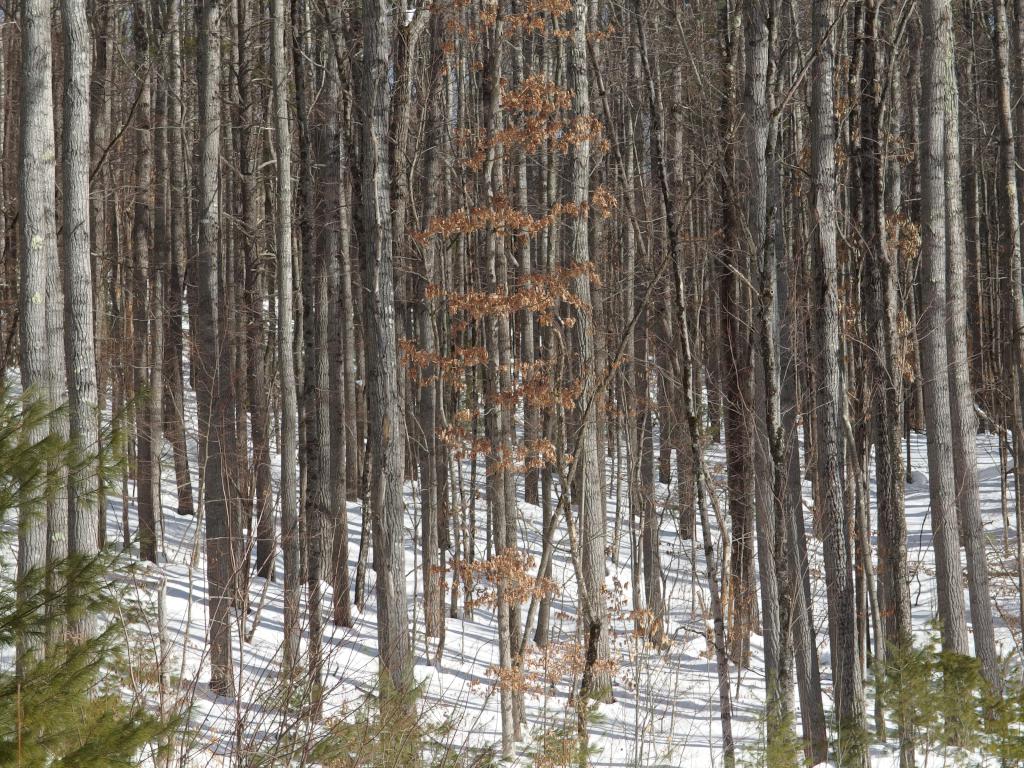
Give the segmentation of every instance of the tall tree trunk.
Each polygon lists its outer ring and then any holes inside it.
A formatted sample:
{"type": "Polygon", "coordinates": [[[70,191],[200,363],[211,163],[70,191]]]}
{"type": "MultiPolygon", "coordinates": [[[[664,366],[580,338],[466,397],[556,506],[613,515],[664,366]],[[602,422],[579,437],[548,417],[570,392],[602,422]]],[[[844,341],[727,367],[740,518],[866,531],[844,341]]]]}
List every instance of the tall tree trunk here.
{"type": "Polygon", "coordinates": [[[812,70],[811,133],[812,199],[817,226],[812,243],[815,272],[815,295],[817,358],[817,429],[818,475],[815,482],[821,484],[820,498],[824,503],[826,581],[838,734],[837,757],[843,766],[866,766],[867,754],[864,742],[864,708],[861,669],[856,647],[853,559],[847,532],[852,528],[849,510],[844,506],[842,464],[843,441],[842,402],[845,395],[841,384],[840,328],[836,234],[835,120],[833,102],[834,47],[833,32],[835,10],[833,0],[814,0],[812,38],[822,42],[812,70]]]}
{"type": "MultiPolygon", "coordinates": [[[[728,507],[731,520],[729,573],[722,578],[728,585],[726,605],[731,621],[729,636],[730,655],[741,667],[749,664],[750,636],[756,620],[756,590],[754,578],[754,495],[752,467],[752,438],[750,429],[753,389],[749,337],[750,323],[747,261],[739,239],[740,224],[737,220],[739,201],[735,199],[735,151],[733,141],[727,141],[719,181],[721,200],[721,230],[726,240],[719,270],[720,372],[725,429],[728,507]]],[[[726,71],[719,125],[724,136],[735,130],[737,31],[733,27],[740,18],[726,6],[723,10],[720,25],[722,60],[726,71]]]]}
{"type": "Polygon", "coordinates": [[[140,557],[151,562],[157,562],[158,537],[157,532],[159,498],[153,464],[154,450],[150,398],[159,398],[159,393],[149,391],[150,337],[150,255],[153,249],[153,176],[152,81],[148,67],[149,34],[146,9],[139,3],[135,9],[135,41],[141,78],[137,111],[138,123],[135,133],[135,179],[136,185],[131,234],[133,270],[132,325],[132,361],[134,402],[133,406],[136,428],[136,492],[138,516],[140,557]]]}
{"type": "Polygon", "coordinates": [[[362,0],[363,51],[360,102],[363,116],[360,146],[361,243],[364,274],[364,308],[366,329],[367,405],[367,440],[375,445],[368,506],[363,515],[371,515],[378,615],[378,641],[383,684],[402,695],[412,686],[412,660],[408,630],[404,556],[404,503],[403,498],[404,432],[398,382],[392,220],[390,214],[390,164],[387,132],[390,114],[389,64],[392,38],[391,15],[382,0],[362,0]]]}
{"type": "Polygon", "coordinates": [[[182,86],[181,39],[183,25],[181,0],[170,0],[168,27],[170,36],[168,71],[168,116],[170,220],[171,233],[165,284],[166,299],[165,358],[165,404],[166,430],[173,449],[177,498],[177,515],[194,516],[195,509],[184,423],[184,382],[182,364],[184,350],[183,317],[183,300],[187,254],[187,215],[184,195],[186,160],[184,153],[184,116],[182,86]]]}
{"type": "MultiPolygon", "coordinates": [[[[316,95],[321,84],[306,71],[307,63],[319,60],[320,46],[309,29],[304,0],[292,4],[293,40],[293,75],[295,82],[300,169],[299,226],[301,251],[302,344],[301,429],[300,459],[303,481],[300,520],[305,557],[308,627],[308,664],[311,714],[317,719],[322,709],[322,619],[321,615],[324,531],[330,498],[330,432],[328,402],[329,373],[328,346],[328,300],[327,249],[336,250],[337,242],[322,220],[325,198],[321,189],[323,168],[316,155],[317,131],[322,130],[321,106],[316,95]],[[317,125],[311,126],[310,115],[317,125]]],[[[334,112],[334,104],[326,106],[334,112]]]]}
{"type": "Polygon", "coordinates": [[[789,292],[789,274],[792,267],[792,243],[787,241],[787,250],[790,255],[787,266],[779,270],[778,289],[778,302],[785,312],[780,335],[780,368],[782,372],[780,403],[782,426],[785,437],[786,477],[784,503],[788,535],[786,539],[786,556],[789,560],[789,587],[793,593],[791,628],[801,715],[801,724],[805,742],[805,752],[813,765],[826,761],[828,747],[813,610],[803,508],[801,462],[798,426],[797,352],[794,348],[799,335],[797,301],[789,292]]]}
{"type": "MultiPolygon", "coordinates": [[[[886,105],[883,101],[882,35],[884,18],[877,0],[866,0],[865,11],[863,87],[861,97],[861,226],[865,246],[867,267],[865,284],[864,321],[870,343],[869,368],[872,379],[870,396],[873,400],[870,430],[875,453],[878,530],[878,598],[884,625],[873,630],[882,634],[877,662],[884,664],[888,650],[899,653],[909,648],[912,639],[907,554],[907,533],[904,509],[904,472],[902,459],[900,406],[903,398],[897,331],[898,315],[897,295],[898,267],[888,243],[885,200],[886,148],[884,134],[886,105]]],[[[897,724],[900,731],[901,763],[905,768],[913,759],[911,735],[907,724],[898,717],[897,724]]]]}
{"type": "Polygon", "coordinates": [[[760,296],[756,334],[759,342],[761,364],[755,368],[755,395],[764,405],[754,409],[755,436],[756,528],[761,597],[766,678],[767,736],[769,745],[785,740],[789,658],[783,647],[788,647],[789,617],[789,590],[785,575],[787,565],[784,544],[788,532],[782,512],[782,485],[785,467],[783,462],[777,348],[775,247],[768,205],[769,163],[775,163],[767,154],[774,151],[768,108],[768,84],[771,68],[774,10],[757,0],[748,0],[744,6],[744,22],[747,51],[744,91],[745,164],[746,178],[746,259],[754,273],[760,296]]]}
{"type": "Polygon", "coordinates": [[[333,58],[327,63],[325,96],[327,115],[319,146],[320,162],[323,169],[323,195],[327,221],[322,232],[323,259],[328,281],[329,307],[325,309],[331,319],[327,344],[329,352],[330,472],[330,504],[333,511],[333,538],[328,576],[333,589],[332,601],[334,622],[340,626],[352,626],[348,562],[348,534],[346,456],[348,437],[346,431],[344,332],[340,319],[347,308],[343,307],[341,263],[343,256],[351,247],[347,183],[341,177],[348,172],[347,150],[343,147],[339,116],[345,117],[348,109],[341,96],[341,75],[333,58]]]}
{"type": "MultiPolygon", "coordinates": [[[[1009,339],[1012,375],[1014,413],[1015,419],[1013,433],[1015,456],[1019,458],[1024,452],[1024,440],[1021,436],[1021,426],[1024,422],[1024,269],[1022,265],[1022,249],[1019,217],[1016,213],[1020,204],[1017,171],[1018,164],[1015,145],[1010,83],[1010,51],[1007,29],[1006,10],[1002,0],[993,0],[995,15],[995,44],[999,81],[1000,144],[1002,184],[1007,211],[1008,229],[1006,246],[1009,266],[1009,306],[1006,312],[1012,325],[1009,339]]],[[[1021,461],[1015,460],[1014,465],[1016,491],[1015,497],[1018,511],[1018,561],[1024,539],[1021,533],[1020,518],[1022,481],[1024,474],[1021,461]]],[[[1024,565],[1018,562],[1021,585],[1024,585],[1024,565]]],[[[1021,606],[1024,612],[1024,589],[1022,589],[1021,606]]],[[[1024,20],[1018,19],[1018,24],[1024,24],[1024,20]]]]}
{"type": "Polygon", "coordinates": [[[927,0],[921,5],[923,29],[923,77],[921,106],[922,146],[920,157],[921,187],[921,263],[920,282],[922,304],[918,335],[922,369],[928,456],[931,521],[935,553],[939,619],[944,650],[965,654],[968,650],[959,549],[954,471],[946,331],[946,265],[947,261],[945,163],[944,151],[949,59],[951,53],[949,0],[927,0]]]}
{"type": "MultiPolygon", "coordinates": [[[[441,385],[437,366],[431,362],[421,370],[423,380],[418,382],[415,403],[417,431],[414,442],[417,446],[422,517],[422,556],[424,620],[427,638],[442,638],[444,626],[444,559],[440,547],[441,506],[445,497],[443,464],[438,457],[445,452],[437,434],[443,419],[443,413],[438,413],[441,402],[441,385]]],[[[439,196],[436,191],[441,180],[441,163],[439,150],[444,114],[444,101],[441,90],[443,80],[442,71],[446,58],[442,45],[441,14],[434,14],[431,19],[430,81],[433,85],[428,93],[430,103],[426,120],[425,198],[423,220],[429,222],[434,217],[439,196]]],[[[414,279],[417,303],[416,320],[419,348],[433,359],[439,356],[440,350],[435,329],[435,315],[429,292],[438,283],[436,246],[432,241],[420,247],[421,265],[414,279]]]]}
{"type": "Polygon", "coordinates": [[[239,533],[233,529],[235,495],[232,488],[230,468],[225,465],[224,458],[234,454],[229,443],[232,431],[230,415],[232,411],[227,362],[227,341],[220,331],[221,299],[218,282],[220,226],[219,187],[220,141],[220,9],[218,0],[203,0],[200,10],[199,39],[199,183],[196,328],[197,339],[196,386],[200,420],[200,439],[205,445],[205,508],[207,573],[209,597],[209,636],[212,690],[219,695],[234,698],[235,686],[232,653],[232,607],[238,563],[233,562],[232,536],[239,533]]]}
{"type": "Polygon", "coordinates": [[[287,21],[285,0],[273,0],[271,42],[277,186],[276,203],[277,295],[277,354],[281,393],[281,409],[279,445],[281,457],[280,505],[281,513],[281,544],[284,562],[284,614],[283,671],[286,678],[294,674],[298,666],[300,591],[301,582],[298,532],[296,460],[298,423],[294,352],[293,304],[291,138],[288,104],[288,60],[285,35],[287,21]]]}
{"type": "Polygon", "coordinates": [[[868,0],[866,11],[864,88],[861,109],[862,185],[861,200],[864,213],[861,222],[867,256],[865,321],[871,341],[874,406],[872,432],[875,451],[878,518],[879,597],[886,620],[884,630],[886,644],[896,651],[909,646],[911,627],[909,581],[906,558],[907,534],[904,507],[904,471],[901,450],[901,428],[900,409],[903,398],[897,331],[898,315],[898,268],[888,246],[885,226],[886,206],[883,197],[886,153],[883,133],[885,106],[882,101],[881,47],[878,42],[881,32],[881,12],[875,0],[868,0]]]}
{"type": "Polygon", "coordinates": [[[572,150],[571,201],[579,212],[572,219],[569,244],[572,264],[581,270],[573,280],[572,288],[582,308],[576,315],[574,337],[582,383],[580,401],[585,406],[580,417],[576,439],[578,463],[576,483],[579,493],[580,585],[580,606],[584,627],[586,665],[581,686],[583,695],[603,701],[612,699],[612,681],[607,662],[610,658],[610,631],[603,593],[606,541],[605,501],[602,493],[603,461],[599,451],[597,413],[598,401],[594,319],[592,315],[590,255],[587,221],[582,215],[589,202],[590,155],[591,141],[589,78],[586,50],[587,42],[587,4],[585,0],[573,0],[574,21],[568,53],[568,83],[573,99],[572,109],[581,132],[572,150]]]}
{"type": "Polygon", "coordinates": [[[948,33],[951,47],[947,55],[944,153],[945,170],[947,262],[947,346],[950,357],[949,378],[955,486],[960,529],[966,554],[967,576],[975,654],[981,662],[984,676],[995,688],[1001,686],[1002,678],[994,639],[993,614],[986,557],[986,542],[980,506],[977,459],[978,422],[968,360],[968,331],[966,269],[967,252],[961,182],[959,112],[959,100],[952,46],[953,34],[951,28],[948,33]]]}
{"type": "MultiPolygon", "coordinates": [[[[55,216],[55,159],[51,51],[51,8],[48,0],[27,0],[20,7],[21,47],[21,95],[18,199],[20,288],[19,303],[21,385],[30,402],[49,408],[51,380],[54,368],[49,352],[47,328],[48,304],[47,277],[57,259],[57,238],[55,216]]],[[[45,503],[31,502],[19,509],[17,577],[19,602],[32,597],[31,577],[38,575],[46,563],[48,531],[45,503]]],[[[19,676],[41,659],[45,651],[42,639],[34,633],[18,632],[15,665],[19,676]]],[[[23,438],[30,444],[46,438],[48,431],[46,420],[38,420],[23,438]]]]}
{"type": "MultiPolygon", "coordinates": [[[[70,411],[70,433],[75,449],[84,461],[71,475],[69,485],[69,554],[87,559],[97,553],[99,520],[95,497],[99,489],[97,388],[93,301],[93,277],[90,249],[90,155],[89,151],[90,89],[92,47],[85,0],[61,0],[64,43],[64,113],[62,182],[65,315],[65,349],[70,411]]],[[[96,630],[95,617],[84,611],[69,628],[73,638],[88,639],[96,630]]]]}

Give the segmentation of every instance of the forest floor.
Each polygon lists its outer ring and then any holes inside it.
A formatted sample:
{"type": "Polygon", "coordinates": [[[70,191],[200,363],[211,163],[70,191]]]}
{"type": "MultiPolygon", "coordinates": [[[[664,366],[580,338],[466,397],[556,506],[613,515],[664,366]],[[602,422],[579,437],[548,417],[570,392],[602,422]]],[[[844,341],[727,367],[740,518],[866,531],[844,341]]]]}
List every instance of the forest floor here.
{"type": "MultiPolygon", "coordinates": [[[[631,548],[625,483],[619,494],[609,465],[607,538],[611,549],[606,578],[613,628],[614,702],[601,706],[589,729],[593,766],[721,766],[722,748],[715,655],[709,651],[710,603],[701,541],[682,540],[672,504],[674,486],[657,484],[664,591],[668,607],[667,644],[658,649],[633,633],[631,548]]],[[[280,714],[278,666],[281,656],[283,608],[281,581],[249,580],[249,615],[237,617],[235,661],[240,697],[233,701],[214,696],[207,687],[206,628],[207,609],[203,535],[198,519],[176,516],[172,457],[166,445],[163,460],[163,545],[160,565],[148,572],[164,577],[168,684],[165,707],[187,705],[189,734],[177,745],[186,765],[237,765],[239,755],[248,755],[254,764],[275,765],[280,750],[311,740],[324,726],[311,732],[301,719],[280,714]]],[[[494,669],[498,663],[496,613],[485,601],[475,607],[470,618],[446,618],[443,650],[433,666],[438,641],[423,637],[418,507],[414,486],[407,486],[406,571],[410,615],[414,621],[415,676],[422,686],[421,712],[434,740],[461,754],[500,745],[500,709],[494,669]]],[[[531,766],[530,747],[577,727],[569,705],[578,666],[574,576],[563,519],[555,537],[553,576],[561,591],[552,599],[550,647],[543,652],[531,647],[528,655],[525,740],[518,745],[518,764],[531,766]]],[[[376,686],[378,667],[373,569],[367,566],[366,602],[362,612],[353,608],[354,627],[344,629],[331,624],[331,589],[324,586],[325,722],[356,719],[376,686]]],[[[997,440],[990,435],[978,435],[979,474],[996,612],[997,639],[1001,653],[1021,655],[1016,580],[1016,527],[1005,527],[997,440]]],[[[922,642],[931,637],[936,608],[925,437],[914,433],[910,445],[912,481],[906,485],[909,566],[915,631],[922,642]]],[[[739,759],[756,765],[763,746],[764,669],[761,636],[753,634],[749,668],[730,668],[739,759]]],[[[831,685],[821,543],[812,536],[812,510],[807,483],[804,488],[814,613],[826,709],[831,709],[831,685]]],[[[108,517],[108,542],[123,541],[125,520],[135,534],[135,507],[122,502],[135,496],[129,482],[113,490],[108,517]]],[[[542,510],[524,502],[519,490],[519,542],[537,562],[541,549],[542,510]]],[[[360,504],[348,504],[350,574],[355,574],[361,525],[360,504]]],[[[477,558],[486,556],[483,471],[477,473],[477,558]]],[[[720,497],[724,496],[724,456],[715,445],[706,457],[720,497]]],[[[148,581],[137,584],[141,600],[155,604],[158,593],[148,581]]],[[[873,766],[896,765],[893,753],[876,747],[873,766]]],[[[722,556],[721,532],[713,518],[716,555],[722,556]]],[[[1004,500],[1013,518],[1013,495],[1004,500]]],[[[469,470],[464,466],[462,482],[469,485],[469,470]]],[[[193,475],[196,446],[191,444],[193,475]]]]}
{"type": "MultiPolygon", "coordinates": [[[[711,766],[723,763],[717,673],[708,645],[709,601],[702,545],[679,537],[670,486],[658,484],[664,588],[668,606],[667,645],[659,650],[633,633],[630,544],[626,498],[614,499],[616,484],[608,477],[608,543],[618,554],[609,559],[606,585],[612,598],[613,654],[616,663],[614,703],[603,705],[589,728],[595,766],[711,766]],[[615,548],[617,503],[620,535],[615,548]]],[[[206,610],[202,535],[195,519],[175,516],[171,456],[165,456],[163,573],[166,578],[167,623],[172,646],[170,665],[181,693],[191,702],[190,763],[201,765],[220,762],[216,755],[272,753],[283,730],[300,740],[300,722],[280,717],[274,704],[282,638],[282,584],[253,577],[249,584],[251,609],[244,623],[252,638],[235,651],[240,695],[238,702],[213,697],[206,686],[205,630],[206,610]]],[[[434,736],[456,751],[491,748],[500,742],[500,713],[494,671],[498,663],[496,613],[484,603],[474,608],[472,618],[446,618],[444,647],[437,665],[429,664],[438,642],[424,638],[421,599],[409,599],[410,615],[415,619],[415,676],[422,685],[422,716],[437,727],[434,736]]],[[[575,726],[575,716],[566,711],[574,678],[577,638],[574,578],[564,523],[555,539],[554,579],[561,588],[552,605],[551,644],[546,653],[532,648],[528,663],[533,690],[526,695],[527,724],[522,763],[529,764],[530,744],[575,726]]],[[[354,717],[375,687],[378,667],[373,569],[369,567],[365,608],[355,611],[351,630],[330,624],[330,587],[324,587],[326,718],[354,717]]],[[[979,474],[997,611],[997,635],[1001,653],[1019,652],[1014,559],[1016,530],[1004,527],[997,441],[988,435],[979,436],[979,474]]],[[[911,436],[912,482],[906,485],[909,566],[915,631],[922,642],[931,636],[936,607],[924,435],[911,436]]],[[[735,728],[740,756],[754,760],[762,747],[764,670],[761,637],[752,635],[750,668],[731,668],[735,728]]],[[[809,534],[810,572],[826,709],[832,704],[821,543],[809,534]]],[[[415,490],[410,484],[407,497],[406,560],[409,596],[422,594],[418,548],[419,524],[415,490]]],[[[520,540],[538,560],[541,546],[542,511],[519,498],[520,540]]],[[[355,573],[361,524],[360,504],[349,503],[350,573],[355,573]]],[[[123,538],[121,503],[114,498],[108,521],[111,540],[123,538]]],[[[477,557],[486,552],[482,486],[477,501],[477,557]]],[[[724,485],[723,455],[712,449],[707,458],[714,475],[724,485]]],[[[883,750],[875,750],[873,764],[888,765],[896,758],[883,750]]],[[[812,509],[804,487],[808,532],[812,530],[812,509]]],[[[721,539],[716,537],[716,554],[721,555],[721,539]]],[[[134,509],[127,514],[134,531],[134,509]]]]}

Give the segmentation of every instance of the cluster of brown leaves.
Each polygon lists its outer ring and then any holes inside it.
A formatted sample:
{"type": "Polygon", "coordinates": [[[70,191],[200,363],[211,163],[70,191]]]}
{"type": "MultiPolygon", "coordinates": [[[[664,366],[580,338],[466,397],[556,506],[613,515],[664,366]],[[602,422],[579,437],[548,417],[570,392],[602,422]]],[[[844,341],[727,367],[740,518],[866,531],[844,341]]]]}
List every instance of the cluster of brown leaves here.
{"type": "Polygon", "coordinates": [[[561,152],[568,152],[571,147],[589,141],[594,142],[595,146],[602,151],[607,151],[611,145],[604,136],[603,126],[598,118],[592,115],[578,115],[569,123],[564,132],[560,133],[555,145],[561,152]]]}
{"type": "Polygon", "coordinates": [[[592,43],[598,43],[608,39],[618,31],[616,25],[610,25],[602,29],[590,30],[587,33],[587,40],[592,43]]]}
{"type": "MultiPolygon", "coordinates": [[[[481,37],[482,28],[478,25],[465,23],[454,16],[450,16],[445,23],[445,33],[448,40],[460,39],[466,43],[471,45],[479,41],[481,37]]],[[[455,49],[454,43],[447,42],[441,47],[445,52],[449,54],[453,53],[455,49]]]]}
{"type": "Polygon", "coordinates": [[[521,401],[531,406],[543,409],[555,407],[560,407],[567,410],[572,409],[582,396],[583,382],[577,378],[565,385],[558,385],[550,374],[542,370],[534,369],[524,376],[516,378],[511,389],[498,394],[495,400],[499,404],[511,407],[521,401]]]}
{"type": "Polygon", "coordinates": [[[490,666],[487,671],[488,675],[494,678],[494,687],[504,691],[520,692],[528,695],[539,696],[550,695],[561,681],[577,679],[585,668],[585,654],[582,645],[574,639],[569,641],[557,642],[549,642],[543,649],[530,645],[518,663],[506,668],[495,665],[490,666]]]}
{"type": "Polygon", "coordinates": [[[546,116],[557,114],[561,110],[570,109],[572,104],[572,95],[570,91],[560,87],[548,77],[541,73],[525,77],[518,87],[504,91],[501,98],[501,105],[503,109],[525,114],[529,113],[546,116]]]}
{"type": "Polygon", "coordinates": [[[412,235],[419,244],[424,244],[434,237],[438,236],[449,238],[455,235],[466,235],[481,231],[492,230],[501,235],[529,235],[536,234],[552,223],[560,212],[554,209],[546,216],[537,217],[512,205],[506,199],[499,199],[489,206],[480,206],[468,209],[460,208],[448,214],[435,217],[428,222],[425,229],[412,235]]]}
{"type": "Polygon", "coordinates": [[[453,423],[437,430],[437,435],[440,441],[451,450],[453,459],[460,461],[476,456],[486,456],[490,455],[492,448],[490,440],[480,437],[474,437],[472,432],[465,427],[453,423]]]}
{"type": "Polygon", "coordinates": [[[490,291],[446,292],[436,286],[428,286],[427,295],[429,299],[444,298],[450,315],[464,314],[470,321],[476,322],[489,317],[508,316],[524,311],[529,311],[538,315],[540,324],[549,325],[554,322],[553,312],[562,303],[580,310],[586,310],[572,287],[572,282],[584,276],[598,286],[600,282],[594,265],[590,262],[566,266],[545,274],[537,273],[526,277],[517,289],[510,291],[490,291]]]}
{"type": "Polygon", "coordinates": [[[505,16],[505,23],[507,31],[516,31],[542,33],[546,28],[546,20],[548,16],[561,16],[571,11],[572,6],[569,0],[528,0],[521,8],[520,12],[505,16]]]}
{"type": "MultiPolygon", "coordinates": [[[[548,466],[557,466],[560,458],[553,444],[549,440],[540,439],[509,445],[495,445],[486,438],[475,436],[471,430],[456,422],[439,429],[437,435],[440,441],[449,448],[454,458],[461,461],[469,458],[484,457],[490,459],[486,470],[490,474],[500,472],[518,474],[535,469],[542,469],[548,466]]],[[[564,463],[571,463],[571,457],[562,456],[560,460],[564,463]]]]}
{"type": "Polygon", "coordinates": [[[449,357],[418,348],[413,339],[402,339],[399,345],[403,363],[413,384],[424,387],[439,379],[458,392],[465,388],[465,370],[477,365],[485,365],[488,361],[488,352],[483,346],[457,346],[449,357]]]}
{"type": "MultiPolygon", "coordinates": [[[[566,154],[573,147],[589,141],[601,151],[608,151],[610,146],[599,119],[592,115],[572,115],[572,92],[560,87],[545,75],[534,75],[527,78],[515,88],[507,89],[507,80],[501,79],[501,106],[511,117],[504,127],[489,133],[468,129],[457,131],[455,138],[456,144],[465,154],[462,163],[465,168],[477,172],[482,169],[490,151],[498,148],[515,149],[530,153],[539,151],[545,144],[549,144],[551,151],[566,154]]],[[[478,62],[477,69],[482,68],[482,63],[478,62]]]]}
{"type": "Polygon", "coordinates": [[[558,585],[551,579],[536,575],[536,562],[534,558],[513,548],[509,548],[488,559],[468,563],[461,561],[453,565],[464,582],[472,581],[475,585],[475,594],[467,597],[467,605],[471,607],[482,606],[497,607],[497,588],[502,587],[504,600],[510,605],[523,605],[533,598],[539,600],[557,595],[560,591],[558,585]]]}
{"type": "Polygon", "coordinates": [[[890,241],[889,250],[894,248],[901,261],[908,263],[917,259],[920,251],[921,243],[920,231],[918,225],[912,221],[903,212],[887,216],[886,222],[887,234],[890,241]]]}

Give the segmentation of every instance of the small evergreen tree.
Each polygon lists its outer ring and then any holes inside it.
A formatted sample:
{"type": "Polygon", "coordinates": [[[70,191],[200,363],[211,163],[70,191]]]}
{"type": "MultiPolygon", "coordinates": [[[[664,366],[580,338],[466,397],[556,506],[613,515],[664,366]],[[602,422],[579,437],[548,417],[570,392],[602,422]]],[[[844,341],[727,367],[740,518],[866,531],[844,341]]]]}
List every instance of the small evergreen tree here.
{"type": "MultiPolygon", "coordinates": [[[[114,553],[104,551],[93,557],[70,557],[19,577],[15,575],[13,548],[15,518],[29,510],[45,508],[44,502],[57,490],[58,467],[79,471],[86,466],[110,468],[116,457],[106,454],[101,461],[85,462],[74,455],[69,444],[50,432],[36,443],[25,440],[35,426],[49,421],[51,414],[37,402],[17,397],[0,385],[0,648],[13,649],[19,637],[37,638],[46,651],[23,664],[19,675],[10,663],[0,669],[0,766],[66,766],[70,768],[100,768],[138,765],[173,724],[160,721],[145,710],[142,700],[128,701],[125,652],[127,647],[126,625],[137,615],[109,575],[123,565],[114,553]],[[75,625],[67,620],[88,614],[97,617],[100,628],[93,637],[76,637],[54,629],[75,625]]],[[[112,438],[103,444],[117,445],[112,438]]]]}
{"type": "Polygon", "coordinates": [[[979,659],[942,650],[934,639],[926,645],[913,647],[887,658],[885,672],[877,682],[884,708],[894,722],[903,722],[911,729],[918,749],[943,754],[959,764],[1014,766],[1024,764],[1024,690],[1018,674],[1007,674],[1005,684],[998,691],[985,680],[979,659]]]}

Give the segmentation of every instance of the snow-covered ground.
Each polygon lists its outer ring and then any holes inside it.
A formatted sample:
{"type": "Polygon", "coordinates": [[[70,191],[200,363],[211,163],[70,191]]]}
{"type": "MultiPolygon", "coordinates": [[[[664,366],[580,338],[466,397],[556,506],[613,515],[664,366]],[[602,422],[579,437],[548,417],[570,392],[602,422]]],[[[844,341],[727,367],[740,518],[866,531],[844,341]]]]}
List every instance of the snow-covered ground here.
{"type": "MultiPolygon", "coordinates": [[[[621,531],[616,558],[609,558],[607,575],[616,662],[614,703],[603,705],[590,730],[595,766],[721,766],[722,754],[715,661],[706,643],[710,605],[701,545],[677,536],[676,515],[669,506],[672,489],[659,484],[662,564],[668,608],[668,647],[657,649],[634,636],[631,609],[632,580],[625,489],[620,496],[621,531]]],[[[236,626],[236,670],[241,694],[237,702],[219,698],[209,692],[205,640],[207,611],[202,531],[195,519],[175,516],[172,457],[164,450],[164,544],[160,569],[166,580],[166,616],[171,645],[169,668],[174,691],[191,706],[189,737],[179,746],[191,765],[231,764],[230,754],[270,749],[283,733],[298,737],[300,723],[280,717],[273,703],[282,638],[281,583],[252,578],[249,586],[252,609],[236,626]],[[248,642],[237,641],[240,634],[252,635],[248,642]]],[[[407,492],[406,561],[410,613],[415,627],[416,679],[423,684],[423,712],[428,721],[452,726],[444,738],[456,749],[494,746],[500,742],[500,710],[493,669],[498,663],[496,615],[488,605],[476,606],[471,619],[447,618],[443,651],[436,667],[429,664],[437,645],[423,634],[418,534],[419,524],[415,488],[410,485],[407,492]]],[[[564,529],[555,540],[554,579],[562,587],[552,606],[551,647],[546,655],[533,649],[529,665],[536,683],[526,697],[528,727],[519,752],[528,750],[531,739],[566,722],[572,680],[570,651],[576,644],[574,579],[564,529]]],[[[350,715],[374,688],[378,666],[372,567],[367,569],[367,600],[350,630],[330,624],[330,587],[324,589],[326,717],[350,715]]],[[[1019,626],[1013,559],[1017,530],[1006,530],[1002,513],[998,445],[992,436],[979,436],[979,475],[997,608],[997,635],[1002,653],[1019,652],[1013,636],[1019,626]]],[[[915,434],[910,443],[914,481],[906,486],[909,561],[915,629],[924,637],[936,612],[925,439],[915,434]]],[[[764,673],[761,637],[753,636],[750,668],[732,670],[735,730],[741,757],[746,749],[752,754],[761,740],[764,673]]],[[[826,707],[830,709],[832,692],[820,543],[810,536],[810,570],[826,707]]],[[[519,544],[539,560],[542,512],[519,498],[519,544]]],[[[361,520],[360,504],[349,503],[349,570],[355,571],[361,520]]],[[[614,468],[609,462],[608,543],[612,547],[616,510],[614,468]]],[[[107,520],[112,541],[123,538],[122,510],[116,494],[107,520]]],[[[723,456],[716,446],[706,457],[713,474],[724,482],[723,456]]],[[[478,501],[477,554],[485,552],[482,487],[478,501]]],[[[879,766],[895,764],[895,756],[876,749],[873,762],[879,766]]],[[[812,510],[805,485],[805,511],[810,532],[812,510]]],[[[134,533],[134,508],[127,514],[134,533]]],[[[1013,520],[1013,498],[1006,499],[1013,520]]]]}

